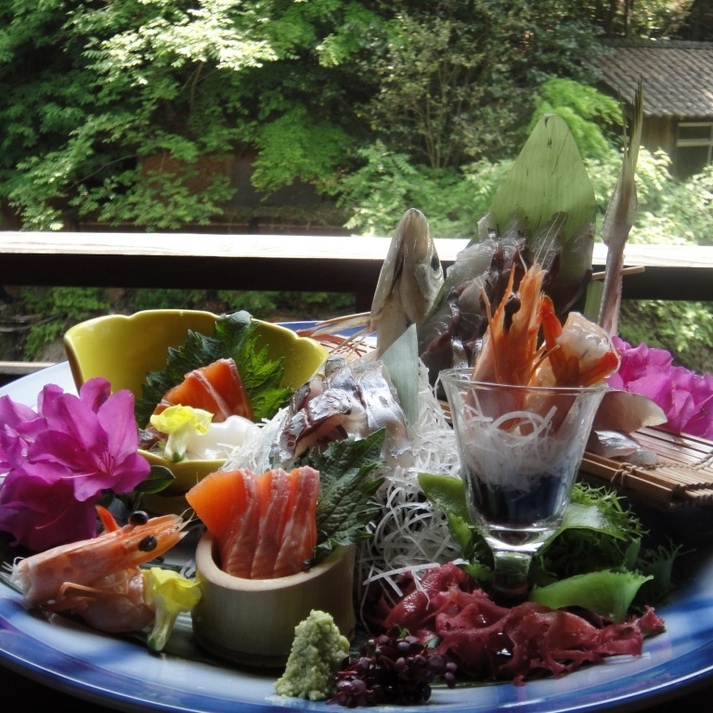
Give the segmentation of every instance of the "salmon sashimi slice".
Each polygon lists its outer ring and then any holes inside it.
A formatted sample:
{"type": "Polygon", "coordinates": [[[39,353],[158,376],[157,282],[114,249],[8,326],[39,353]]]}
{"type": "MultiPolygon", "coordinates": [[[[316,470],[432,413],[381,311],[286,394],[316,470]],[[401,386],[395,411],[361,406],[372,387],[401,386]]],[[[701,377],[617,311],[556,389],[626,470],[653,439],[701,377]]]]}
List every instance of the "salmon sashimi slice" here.
{"type": "Polygon", "coordinates": [[[281,540],[281,544],[274,564],[273,577],[281,577],[293,573],[295,565],[302,568],[311,555],[317,539],[316,509],[319,495],[320,479],[319,472],[309,467],[301,467],[294,470],[289,474],[295,485],[291,490],[294,499],[288,504],[281,540]]]}
{"type": "Polygon", "coordinates": [[[299,467],[288,473],[281,469],[274,469],[259,475],[246,468],[212,473],[190,489],[186,496],[188,502],[214,538],[220,569],[234,576],[259,579],[287,576],[302,571],[317,542],[316,512],[320,480],[319,471],[309,467],[299,467]]]}
{"type": "Polygon", "coordinates": [[[248,579],[251,578],[254,554],[258,546],[260,530],[260,492],[258,479],[252,471],[242,469],[239,473],[242,484],[240,494],[245,494],[246,501],[235,508],[233,520],[223,536],[217,542],[218,564],[221,569],[231,575],[248,579]]]}
{"type": "Polygon", "coordinates": [[[205,410],[213,414],[213,422],[222,422],[232,415],[237,415],[253,420],[253,412],[251,404],[234,360],[230,358],[224,358],[186,374],[183,382],[168,390],[153,413],[158,413],[173,405],[189,406],[205,410]]]}
{"type": "Polygon", "coordinates": [[[251,483],[251,475],[246,478],[242,470],[218,471],[209,474],[202,479],[187,492],[185,496],[187,501],[212,535],[218,540],[225,537],[240,512],[247,509],[249,503],[255,500],[255,494],[249,490],[251,483]]]}
{"type": "Polygon", "coordinates": [[[249,578],[252,564],[252,554],[256,548],[259,531],[260,497],[257,477],[250,469],[239,469],[228,471],[217,471],[206,476],[186,493],[186,499],[213,537],[215,542],[215,550],[220,568],[236,576],[249,578]]]}
{"type": "Polygon", "coordinates": [[[269,578],[273,576],[276,554],[279,550],[285,523],[284,520],[287,508],[287,504],[291,499],[291,486],[289,474],[281,469],[268,471],[258,478],[258,484],[260,495],[260,507],[259,534],[252,562],[250,578],[269,578]]]}

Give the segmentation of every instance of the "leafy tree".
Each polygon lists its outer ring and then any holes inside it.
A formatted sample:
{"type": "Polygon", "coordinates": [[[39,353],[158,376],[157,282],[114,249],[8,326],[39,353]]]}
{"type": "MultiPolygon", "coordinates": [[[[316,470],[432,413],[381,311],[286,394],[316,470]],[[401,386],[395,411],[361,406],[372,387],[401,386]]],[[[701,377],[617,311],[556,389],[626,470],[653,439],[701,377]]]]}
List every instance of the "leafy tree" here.
{"type": "Polygon", "coordinates": [[[247,146],[264,148],[257,177],[267,189],[299,180],[327,180],[338,156],[342,158],[347,131],[355,119],[343,109],[362,82],[342,61],[359,46],[372,14],[360,3],[314,0],[308,3],[269,0],[247,3],[240,0],[128,0],[118,3],[48,0],[38,10],[35,2],[19,0],[0,8],[0,18],[5,28],[0,38],[1,93],[13,99],[0,108],[0,118],[8,129],[3,133],[0,192],[21,215],[26,227],[44,229],[61,227],[71,210],[78,220],[91,215],[111,223],[126,222],[168,230],[190,222],[207,223],[220,212],[233,192],[225,177],[211,176],[196,196],[190,184],[199,172],[196,164],[200,156],[231,153],[247,146]],[[273,122],[289,123],[294,146],[311,144],[313,152],[292,163],[285,161],[273,122]],[[147,167],[146,157],[165,155],[163,171],[147,167]]]}
{"type": "Polygon", "coordinates": [[[551,78],[544,82],[538,89],[535,95],[535,111],[529,125],[530,132],[544,114],[557,114],[566,121],[582,155],[588,158],[604,158],[610,155],[613,140],[621,134],[622,114],[620,103],[590,86],[565,78],[551,78]]]}
{"type": "MultiPolygon", "coordinates": [[[[703,8],[709,0],[595,0],[591,2],[584,2],[584,11],[588,13],[595,23],[602,28],[606,37],[629,37],[695,39],[689,36],[692,18],[703,14],[703,8]]],[[[698,24],[694,18],[693,25],[698,24]]]]}
{"type": "Polygon", "coordinates": [[[458,166],[467,160],[511,157],[526,135],[527,121],[533,109],[533,90],[550,77],[561,76],[577,79],[592,78],[590,60],[598,51],[594,26],[568,3],[560,0],[545,0],[534,4],[524,0],[442,0],[434,3],[403,2],[390,24],[387,44],[371,63],[380,80],[377,94],[363,109],[378,138],[389,148],[405,153],[415,161],[436,169],[458,166]]]}

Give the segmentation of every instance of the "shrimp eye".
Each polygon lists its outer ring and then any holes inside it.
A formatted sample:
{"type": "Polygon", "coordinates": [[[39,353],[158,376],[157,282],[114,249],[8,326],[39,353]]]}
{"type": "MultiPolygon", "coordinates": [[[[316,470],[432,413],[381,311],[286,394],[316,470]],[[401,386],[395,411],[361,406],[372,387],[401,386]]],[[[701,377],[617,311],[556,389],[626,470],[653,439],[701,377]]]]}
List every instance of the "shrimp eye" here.
{"type": "Polygon", "coordinates": [[[148,514],[144,511],[136,511],[130,514],[128,521],[130,525],[144,525],[148,522],[149,518],[148,514]]]}
{"type": "Polygon", "coordinates": [[[142,539],[139,544],[138,547],[139,550],[145,552],[150,552],[156,549],[158,542],[156,537],[152,535],[148,535],[142,539]]]}

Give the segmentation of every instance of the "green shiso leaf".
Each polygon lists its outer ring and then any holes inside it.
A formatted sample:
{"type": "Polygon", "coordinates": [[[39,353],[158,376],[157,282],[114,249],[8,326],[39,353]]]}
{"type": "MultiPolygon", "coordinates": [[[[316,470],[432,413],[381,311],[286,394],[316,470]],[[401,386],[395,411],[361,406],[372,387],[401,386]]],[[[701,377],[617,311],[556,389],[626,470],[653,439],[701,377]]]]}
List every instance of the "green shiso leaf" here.
{"type": "Polygon", "coordinates": [[[134,492],[138,494],[154,494],[162,491],[176,479],[171,470],[163,466],[152,465],[148,477],[143,481],[137,485],[134,492]]]}
{"type": "Polygon", "coordinates": [[[188,330],[185,343],[180,348],[169,348],[165,369],[148,373],[140,396],[136,401],[135,411],[138,425],[142,427],[146,425],[156,405],[170,388],[182,382],[188,372],[208,365],[221,358],[232,358],[235,362],[252,406],[256,421],[270,418],[290,400],[291,389],[281,386],[284,371],[282,359],[268,359],[266,347],[259,348],[258,325],[247,312],[242,311],[223,316],[216,321],[213,337],[188,330]]]}
{"type": "Polygon", "coordinates": [[[299,465],[309,465],[320,471],[320,494],[316,512],[318,542],[309,565],[313,566],[327,557],[336,547],[356,544],[371,537],[368,526],[380,511],[380,505],[374,497],[384,479],[374,477],[374,472],[381,463],[381,455],[386,431],[380,430],[363,439],[349,439],[332,442],[324,452],[311,451],[300,459],[299,465]]]}

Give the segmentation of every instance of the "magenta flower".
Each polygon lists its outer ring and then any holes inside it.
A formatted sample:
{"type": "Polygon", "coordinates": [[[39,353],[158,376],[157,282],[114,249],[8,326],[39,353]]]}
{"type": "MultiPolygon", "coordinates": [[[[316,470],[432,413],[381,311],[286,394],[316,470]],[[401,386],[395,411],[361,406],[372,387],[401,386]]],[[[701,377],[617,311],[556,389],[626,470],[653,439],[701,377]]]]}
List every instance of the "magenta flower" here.
{"type": "Polygon", "coordinates": [[[138,452],[138,432],[134,417],[134,396],[125,389],[112,395],[109,382],[101,377],[85,382],[77,396],[66,393],[54,385],[46,385],[39,396],[37,412],[13,402],[6,396],[0,398],[0,473],[7,473],[0,495],[0,529],[12,534],[18,544],[37,550],[95,535],[95,506],[107,490],[119,493],[130,492],[149,475],[150,465],[138,452]]]}
{"type": "Polygon", "coordinates": [[[647,347],[644,343],[635,348],[615,337],[614,342],[621,355],[621,362],[618,372],[607,378],[607,383],[613,388],[640,394],[649,398],[663,410],[667,418],[665,427],[675,432],[713,439],[713,374],[700,375],[683,367],[674,365],[672,355],[665,350],[647,347]]]}
{"type": "Polygon", "coordinates": [[[96,532],[96,515],[95,506],[100,499],[99,495],[90,501],[80,502],[75,498],[71,481],[59,477],[50,483],[46,478],[46,471],[40,476],[31,475],[32,467],[22,471],[11,471],[3,484],[0,499],[0,528],[13,535],[12,545],[19,545],[34,551],[42,551],[55,546],[92,537],[96,532]]]}

